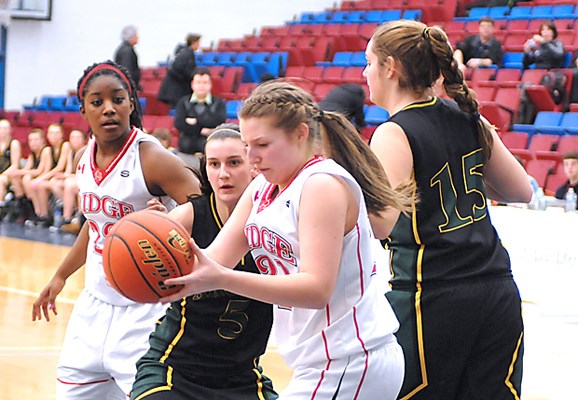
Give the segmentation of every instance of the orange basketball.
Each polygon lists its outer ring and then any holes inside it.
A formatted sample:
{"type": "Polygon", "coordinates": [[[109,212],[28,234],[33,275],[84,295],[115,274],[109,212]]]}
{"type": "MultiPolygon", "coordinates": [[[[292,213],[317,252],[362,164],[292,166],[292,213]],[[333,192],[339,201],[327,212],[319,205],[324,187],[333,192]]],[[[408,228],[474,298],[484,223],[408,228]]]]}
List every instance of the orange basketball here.
{"type": "Polygon", "coordinates": [[[152,303],[157,302],[159,298],[176,293],[181,289],[180,285],[165,286],[164,280],[188,274],[192,271],[193,261],[192,254],[188,244],[190,236],[183,226],[166,215],[160,212],[148,210],[143,210],[129,214],[118,221],[110,230],[105,241],[103,249],[103,266],[108,283],[121,294],[134,301],[144,303],[152,303]]]}

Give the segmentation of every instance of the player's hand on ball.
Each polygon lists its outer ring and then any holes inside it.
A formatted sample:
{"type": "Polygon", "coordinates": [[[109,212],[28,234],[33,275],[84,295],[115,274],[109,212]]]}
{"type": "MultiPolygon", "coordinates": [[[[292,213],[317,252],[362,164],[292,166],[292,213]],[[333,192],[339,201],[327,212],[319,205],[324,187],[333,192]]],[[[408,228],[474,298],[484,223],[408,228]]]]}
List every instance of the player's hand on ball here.
{"type": "Polygon", "coordinates": [[[32,316],[32,321],[41,320],[43,314],[46,321],[50,321],[50,311],[52,311],[56,316],[58,313],[55,302],[56,297],[63,289],[65,282],[63,279],[54,278],[50,282],[42,291],[33,305],[32,316]]]}
{"type": "Polygon", "coordinates": [[[158,211],[163,213],[167,213],[168,211],[165,205],[157,198],[153,198],[147,202],[147,209],[150,210],[158,211]]]}
{"type": "Polygon", "coordinates": [[[193,269],[191,273],[180,277],[165,280],[164,285],[183,285],[182,289],[174,295],[168,296],[160,299],[161,303],[166,303],[176,301],[182,298],[196,294],[213,290],[222,289],[220,282],[230,269],[222,266],[211,259],[204,255],[203,251],[197,246],[192,238],[189,243],[194,259],[193,269]]]}

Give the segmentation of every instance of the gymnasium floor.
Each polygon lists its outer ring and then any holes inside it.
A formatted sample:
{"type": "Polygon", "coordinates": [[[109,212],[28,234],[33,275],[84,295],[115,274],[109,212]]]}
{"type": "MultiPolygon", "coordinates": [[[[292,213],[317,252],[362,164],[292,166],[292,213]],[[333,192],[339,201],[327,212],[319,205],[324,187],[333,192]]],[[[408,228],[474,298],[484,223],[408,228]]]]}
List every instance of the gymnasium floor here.
{"type": "MultiPolygon", "coordinates": [[[[54,372],[66,326],[74,301],[83,286],[83,275],[82,271],[71,277],[57,301],[59,315],[49,321],[31,322],[31,306],[38,293],[49,280],[60,260],[64,257],[74,240],[74,236],[50,232],[46,229],[33,229],[4,222],[0,224],[0,313],[2,320],[0,327],[0,363],[3,367],[3,372],[0,376],[0,400],[54,400],[54,372]]],[[[578,325],[552,316],[544,316],[535,305],[526,303],[524,310],[526,328],[524,369],[523,400],[561,400],[578,399],[574,385],[576,370],[575,361],[578,357],[578,325]]],[[[291,374],[272,346],[263,360],[265,371],[274,381],[280,390],[285,386],[291,374]]]]}

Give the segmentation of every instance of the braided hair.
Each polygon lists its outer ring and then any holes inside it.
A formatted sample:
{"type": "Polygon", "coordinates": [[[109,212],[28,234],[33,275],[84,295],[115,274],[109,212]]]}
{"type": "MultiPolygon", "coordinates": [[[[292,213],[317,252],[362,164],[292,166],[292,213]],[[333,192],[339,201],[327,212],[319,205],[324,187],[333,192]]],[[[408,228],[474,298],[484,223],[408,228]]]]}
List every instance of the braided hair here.
{"type": "Polygon", "coordinates": [[[411,203],[411,196],[405,192],[395,190],[390,186],[389,181],[379,161],[369,147],[361,138],[355,127],[341,114],[321,110],[309,93],[294,85],[283,81],[276,80],[266,82],[258,86],[244,103],[239,113],[239,119],[256,118],[269,118],[275,128],[281,129],[288,134],[294,133],[302,122],[309,127],[308,139],[312,147],[319,145],[325,157],[332,159],[349,172],[360,185],[368,211],[372,213],[378,213],[391,206],[405,212],[411,203]]]}
{"type": "Polygon", "coordinates": [[[420,22],[407,20],[400,20],[386,23],[378,28],[372,38],[373,43],[372,50],[377,56],[380,65],[384,65],[388,56],[393,58],[402,66],[398,83],[400,88],[407,88],[418,94],[422,94],[430,90],[441,74],[444,88],[448,96],[455,100],[461,110],[472,115],[476,119],[478,135],[486,159],[491,158],[492,136],[492,126],[480,118],[479,107],[475,92],[468,87],[453,55],[453,50],[446,34],[441,28],[435,26],[430,27],[420,22]]]}
{"type": "Polygon", "coordinates": [[[112,75],[118,78],[129,94],[130,98],[134,105],[132,113],[130,115],[130,125],[142,129],[142,113],[136,85],[129,72],[125,67],[110,60],[103,62],[94,64],[86,68],[82,76],[78,81],[77,86],[77,95],[82,105],[84,106],[84,99],[87,87],[92,80],[96,77],[104,75],[112,75]]]}

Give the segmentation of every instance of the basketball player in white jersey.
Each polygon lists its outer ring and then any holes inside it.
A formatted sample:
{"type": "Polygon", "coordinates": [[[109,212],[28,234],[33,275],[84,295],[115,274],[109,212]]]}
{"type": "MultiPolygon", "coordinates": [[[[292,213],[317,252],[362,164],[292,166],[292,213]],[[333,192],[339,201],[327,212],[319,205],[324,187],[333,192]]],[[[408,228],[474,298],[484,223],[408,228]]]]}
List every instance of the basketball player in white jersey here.
{"type": "Polygon", "coordinates": [[[186,284],[182,292],[164,299],[168,301],[193,293],[220,288],[273,304],[278,346],[285,360],[294,371],[293,378],[279,399],[305,399],[332,400],[373,399],[394,400],[402,384],[404,363],[402,351],[394,336],[398,323],[374,276],[373,238],[367,211],[378,219],[393,208],[406,210],[408,196],[392,189],[376,159],[355,129],[343,116],[333,113],[323,113],[306,92],[287,83],[273,82],[260,85],[245,103],[239,115],[242,135],[248,147],[248,158],[261,172],[245,193],[229,220],[213,243],[203,253],[192,243],[197,259],[192,274],[166,282],[186,284]],[[249,248],[262,275],[240,273],[231,269],[249,248]],[[321,144],[325,158],[316,155],[320,130],[323,135],[321,144]]]}
{"type": "Polygon", "coordinates": [[[77,301],[69,322],[57,371],[57,399],[127,399],[136,371],[135,363],[148,347],[148,336],[153,329],[157,318],[164,314],[165,307],[160,304],[137,304],[119,294],[106,283],[102,265],[102,250],[105,237],[115,222],[131,212],[147,208],[147,202],[159,196],[170,209],[171,198],[180,203],[186,202],[189,197],[200,192],[198,180],[179,158],[164,149],[156,139],[141,131],[141,113],[135,86],[125,68],[111,62],[105,62],[88,67],[78,84],[78,96],[81,101],[81,113],[89,122],[93,135],[84,151],[79,153],[76,171],[80,196],[80,207],[87,220],[70,252],[61,263],[52,279],[40,294],[33,306],[32,318],[40,320],[44,316],[48,322],[50,309],[57,315],[55,300],[69,277],[86,263],[84,288],[77,301]]]}

